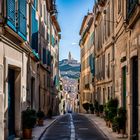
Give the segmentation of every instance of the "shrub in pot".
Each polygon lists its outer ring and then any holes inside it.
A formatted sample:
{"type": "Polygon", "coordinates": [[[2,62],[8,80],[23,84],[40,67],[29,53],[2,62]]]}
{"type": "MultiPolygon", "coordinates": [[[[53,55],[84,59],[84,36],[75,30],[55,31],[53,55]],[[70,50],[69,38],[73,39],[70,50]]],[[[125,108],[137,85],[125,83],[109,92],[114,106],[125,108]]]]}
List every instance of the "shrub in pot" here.
{"type": "Polygon", "coordinates": [[[125,109],[122,107],[121,106],[118,110],[118,115],[120,116],[124,116],[122,117],[126,118],[126,109],[125,109]]]}
{"type": "Polygon", "coordinates": [[[110,115],[108,117],[111,125],[112,125],[113,119],[116,115],[117,117],[117,111],[118,103],[118,99],[116,98],[114,99],[110,99],[107,104],[107,107],[109,111],[108,115],[110,115]]]}
{"type": "Polygon", "coordinates": [[[95,110],[94,106],[91,102],[90,106],[90,110],[92,114],[94,114],[94,110],[95,110]]]}
{"type": "Polygon", "coordinates": [[[113,118],[112,127],[113,132],[114,132],[118,131],[119,134],[119,120],[120,118],[117,116],[116,116],[113,118]]]}
{"type": "Polygon", "coordinates": [[[99,116],[99,104],[97,100],[96,99],[94,103],[95,109],[95,113],[96,111],[97,116],[99,116]]]}
{"type": "Polygon", "coordinates": [[[26,110],[22,111],[22,123],[23,137],[25,139],[31,139],[32,137],[32,128],[35,126],[36,122],[36,111],[32,109],[28,108],[26,110]]]}
{"type": "Polygon", "coordinates": [[[109,120],[108,117],[108,113],[109,111],[107,107],[104,107],[104,119],[106,122],[107,127],[108,125],[109,120]]]}
{"type": "MultiPolygon", "coordinates": [[[[52,118],[52,114],[53,112],[51,108],[49,108],[47,115],[50,119],[52,118]]],[[[64,112],[64,114],[65,114],[65,113],[64,112]]]]}
{"type": "Polygon", "coordinates": [[[99,111],[101,118],[103,115],[104,106],[103,105],[99,105],[99,111]]]}
{"type": "Polygon", "coordinates": [[[39,109],[38,113],[37,111],[38,124],[39,126],[43,126],[44,119],[45,115],[44,112],[39,109]]]}
{"type": "Polygon", "coordinates": [[[112,107],[117,109],[118,105],[118,99],[116,98],[114,99],[110,99],[107,104],[108,109],[109,108],[113,108],[112,107]]]}
{"type": "Polygon", "coordinates": [[[126,110],[124,108],[120,107],[118,110],[119,122],[119,128],[123,135],[124,134],[125,134],[126,120],[126,110]]]}
{"type": "Polygon", "coordinates": [[[84,106],[82,107],[86,110],[87,114],[90,106],[90,104],[88,102],[84,102],[82,105],[84,106]]]}
{"type": "Polygon", "coordinates": [[[109,110],[108,114],[109,126],[110,127],[111,127],[114,116],[113,112],[110,110],[109,110]]]}

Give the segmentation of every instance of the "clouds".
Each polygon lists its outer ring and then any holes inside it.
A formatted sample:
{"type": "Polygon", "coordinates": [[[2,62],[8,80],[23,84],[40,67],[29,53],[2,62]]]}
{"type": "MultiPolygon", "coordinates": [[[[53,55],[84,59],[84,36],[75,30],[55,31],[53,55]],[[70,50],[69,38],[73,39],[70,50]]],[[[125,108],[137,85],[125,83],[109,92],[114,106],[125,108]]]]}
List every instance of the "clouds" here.
{"type": "Polygon", "coordinates": [[[75,42],[73,42],[72,45],[73,46],[77,45],[77,43],[75,42]]]}

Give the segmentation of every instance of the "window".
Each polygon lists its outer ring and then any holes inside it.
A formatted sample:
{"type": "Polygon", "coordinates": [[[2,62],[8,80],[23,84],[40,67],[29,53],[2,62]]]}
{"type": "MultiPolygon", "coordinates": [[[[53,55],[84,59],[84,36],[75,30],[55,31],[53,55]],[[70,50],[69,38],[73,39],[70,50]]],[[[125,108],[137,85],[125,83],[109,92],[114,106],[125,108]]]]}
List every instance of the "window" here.
{"type": "Polygon", "coordinates": [[[55,45],[55,39],[52,35],[51,37],[51,43],[54,48],[55,45]]]}
{"type": "Polygon", "coordinates": [[[110,36],[110,26],[111,28],[110,23],[110,4],[109,3],[108,8],[107,12],[108,10],[107,14],[108,18],[107,19],[107,26],[108,32],[108,36],[110,36]]]}
{"type": "Polygon", "coordinates": [[[134,9],[136,5],[138,2],[138,0],[127,0],[126,4],[127,2],[127,17],[128,19],[134,9]]]}
{"type": "Polygon", "coordinates": [[[15,1],[16,0],[7,0],[7,25],[16,32],[25,40],[26,40],[27,31],[26,31],[27,29],[26,24],[27,26],[26,13],[26,4],[27,6],[26,0],[21,0],[23,1],[19,0],[15,1]]]}
{"type": "Polygon", "coordinates": [[[110,88],[108,86],[108,101],[110,98],[110,88]]]}
{"type": "Polygon", "coordinates": [[[122,0],[118,0],[118,14],[122,13],[121,12],[122,4],[122,0]]]}
{"type": "Polygon", "coordinates": [[[102,71],[103,75],[102,73],[103,76],[103,79],[105,79],[105,53],[102,57],[102,69],[103,73],[102,71]]]}
{"type": "Polygon", "coordinates": [[[43,50],[43,64],[46,64],[47,63],[46,58],[47,57],[46,53],[46,49],[44,47],[43,50]]]}
{"type": "Polygon", "coordinates": [[[110,52],[108,55],[108,78],[110,78],[110,52]]]}
{"type": "Polygon", "coordinates": [[[32,44],[31,45],[32,49],[34,49],[37,54],[38,52],[38,21],[36,19],[36,9],[35,11],[34,7],[32,7],[31,12],[32,13],[31,16],[32,20],[30,21],[32,22],[31,25],[31,30],[32,44]]]}

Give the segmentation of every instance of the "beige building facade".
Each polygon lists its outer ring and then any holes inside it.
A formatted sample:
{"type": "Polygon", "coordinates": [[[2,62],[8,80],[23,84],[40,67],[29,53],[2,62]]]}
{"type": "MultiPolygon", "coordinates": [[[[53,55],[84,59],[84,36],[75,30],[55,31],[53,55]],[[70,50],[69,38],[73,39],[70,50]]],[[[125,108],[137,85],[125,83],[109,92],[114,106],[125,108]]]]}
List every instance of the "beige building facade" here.
{"type": "MultiPolygon", "coordinates": [[[[139,7],[140,1],[138,0],[127,1],[111,0],[100,0],[94,4],[93,10],[94,20],[93,19],[95,33],[94,38],[94,48],[95,64],[95,68],[94,91],[94,98],[102,105],[106,103],[109,99],[117,97],[119,101],[119,107],[123,107],[127,110],[127,114],[126,133],[129,140],[136,140],[140,139],[140,132],[139,134],[140,127],[139,123],[140,119],[139,104],[140,100],[139,96],[140,88],[139,70],[140,64],[139,66],[139,62],[140,30],[140,5],[139,7]]],[[[83,60],[86,58],[81,57],[81,64],[80,91],[80,95],[82,99],[84,98],[83,91],[84,89],[82,77],[84,74],[82,67],[83,60]]],[[[84,45],[80,45],[81,51],[83,47],[84,49],[84,45]]],[[[86,34],[89,34],[88,30],[86,34]]],[[[83,20],[84,24],[86,22],[83,20]]],[[[82,56],[82,51],[80,55],[82,56]]],[[[88,69],[88,66],[85,67],[88,69]]]]}
{"type": "MultiPolygon", "coordinates": [[[[38,111],[39,107],[47,116],[48,109],[51,105],[50,98],[51,90],[51,78],[52,72],[57,70],[59,65],[55,65],[55,70],[54,67],[51,67],[52,63],[51,58],[51,47],[49,43],[52,39],[48,37],[52,35],[51,29],[52,27],[56,28],[54,38],[57,38],[57,44],[56,59],[58,59],[58,53],[59,37],[58,32],[60,32],[60,28],[56,18],[54,21],[51,16],[55,17],[56,9],[54,9],[55,5],[55,1],[51,0],[40,0],[37,4],[37,0],[29,1],[24,0],[20,1],[20,0],[13,1],[7,0],[8,1],[2,0],[0,3],[0,140],[4,140],[18,138],[22,137],[22,132],[21,115],[22,111],[29,107],[38,111]]],[[[54,84],[52,81],[52,87],[54,84]]]]}
{"type": "Polygon", "coordinates": [[[94,90],[94,88],[93,84],[94,76],[94,45],[93,38],[94,40],[94,21],[93,23],[94,17],[92,13],[89,13],[84,17],[80,31],[81,38],[80,42],[81,56],[81,65],[80,82],[80,88],[79,86],[80,94],[80,106],[81,112],[84,112],[82,105],[85,102],[93,103],[94,95],[93,96],[94,90]]]}

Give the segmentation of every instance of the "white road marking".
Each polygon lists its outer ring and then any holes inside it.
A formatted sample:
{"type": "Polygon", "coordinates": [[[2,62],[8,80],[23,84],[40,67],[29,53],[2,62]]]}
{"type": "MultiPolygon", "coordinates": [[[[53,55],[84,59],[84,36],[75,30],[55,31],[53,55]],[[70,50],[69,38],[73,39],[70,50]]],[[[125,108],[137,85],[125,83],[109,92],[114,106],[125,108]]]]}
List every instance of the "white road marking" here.
{"type": "Polygon", "coordinates": [[[72,116],[70,113],[70,119],[71,131],[71,135],[70,140],[75,140],[75,129],[72,116]]]}
{"type": "Polygon", "coordinates": [[[88,130],[88,128],[79,128],[79,130],[88,130]]]}

